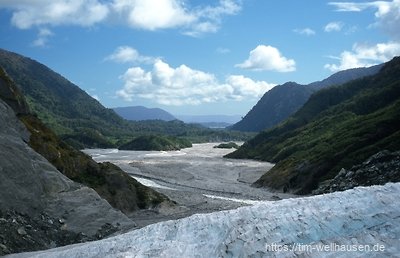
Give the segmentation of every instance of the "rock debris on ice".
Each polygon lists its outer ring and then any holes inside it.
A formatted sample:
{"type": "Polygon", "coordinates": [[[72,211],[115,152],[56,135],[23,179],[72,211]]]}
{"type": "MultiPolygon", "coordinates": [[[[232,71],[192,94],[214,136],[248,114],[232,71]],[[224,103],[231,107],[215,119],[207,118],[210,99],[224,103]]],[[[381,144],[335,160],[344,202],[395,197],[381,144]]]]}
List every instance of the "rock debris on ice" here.
{"type": "Polygon", "coordinates": [[[199,214],[183,219],[158,223],[114,237],[98,241],[57,248],[40,252],[19,254],[22,257],[178,257],[292,257],[296,256],[335,257],[394,257],[400,254],[400,183],[394,184],[390,183],[383,186],[377,186],[356,188],[345,192],[338,192],[324,195],[259,203],[255,205],[232,210],[206,214],[199,214]],[[334,244],[338,246],[344,245],[361,246],[367,245],[371,247],[379,245],[381,249],[376,252],[367,252],[357,249],[352,251],[332,252],[324,252],[310,249],[303,252],[298,250],[275,250],[267,249],[274,245],[280,247],[289,247],[309,244],[313,246],[334,244]]]}

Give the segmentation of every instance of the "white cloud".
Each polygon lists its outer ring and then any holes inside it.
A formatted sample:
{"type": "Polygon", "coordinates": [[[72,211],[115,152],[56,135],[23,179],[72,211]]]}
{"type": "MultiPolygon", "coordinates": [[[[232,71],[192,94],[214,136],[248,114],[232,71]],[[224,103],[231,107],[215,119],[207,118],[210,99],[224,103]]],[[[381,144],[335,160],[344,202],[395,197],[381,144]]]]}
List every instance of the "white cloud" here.
{"type": "Polygon", "coordinates": [[[148,30],[152,31],[161,29],[178,28],[185,34],[193,36],[198,36],[204,33],[212,33],[218,31],[224,16],[237,14],[241,8],[240,0],[219,0],[215,5],[197,6],[186,6],[186,1],[174,0],[112,0],[108,1],[98,0],[2,0],[0,3],[0,8],[7,8],[13,12],[11,21],[14,26],[21,29],[27,29],[37,26],[52,26],[67,25],[92,26],[96,24],[105,22],[116,21],[134,28],[148,30]]]}
{"type": "Polygon", "coordinates": [[[289,59],[283,56],[277,48],[270,46],[260,45],[251,51],[250,50],[249,58],[242,63],[235,66],[246,69],[257,70],[268,70],[282,72],[290,72],[296,70],[295,62],[293,59],[289,59]]]}
{"type": "Polygon", "coordinates": [[[47,45],[48,39],[49,37],[54,35],[52,31],[46,28],[40,28],[38,34],[37,38],[33,43],[32,42],[33,46],[40,47],[45,47],[47,45]]]}
{"type": "Polygon", "coordinates": [[[97,0],[39,0],[35,1],[19,0],[12,1],[8,0],[0,2],[0,8],[8,8],[13,10],[12,18],[11,21],[14,26],[21,29],[28,29],[34,26],[51,25],[55,26],[58,25],[71,25],[90,26],[102,21],[107,17],[109,10],[106,4],[104,4],[97,0]]]}
{"type": "Polygon", "coordinates": [[[136,63],[134,62],[141,63],[150,63],[154,61],[155,60],[153,57],[143,56],[139,54],[139,52],[135,49],[131,47],[127,46],[119,46],[112,54],[105,58],[105,60],[110,60],[119,63],[136,63]]]}
{"type": "Polygon", "coordinates": [[[336,7],[336,11],[349,12],[360,12],[370,8],[376,9],[375,16],[376,21],[372,26],[380,28],[391,36],[395,40],[387,43],[379,43],[375,45],[354,44],[351,51],[343,51],[340,56],[334,58],[339,60],[339,64],[326,64],[325,68],[334,71],[342,70],[357,67],[364,67],[388,61],[394,57],[400,55],[400,42],[398,41],[400,38],[400,0],[395,0],[391,1],[384,1],[358,2],[330,2],[329,4],[336,7]]]}
{"type": "Polygon", "coordinates": [[[192,25],[190,29],[183,32],[183,34],[194,37],[198,37],[206,33],[213,33],[217,32],[219,28],[218,25],[208,21],[204,21],[206,22],[200,22],[192,25]]]}
{"type": "Polygon", "coordinates": [[[375,26],[379,27],[386,32],[391,36],[397,39],[400,39],[400,0],[394,0],[392,1],[376,1],[360,3],[356,2],[331,2],[328,4],[335,6],[337,11],[359,12],[369,8],[373,8],[378,10],[375,13],[376,22],[375,26]]]}
{"type": "Polygon", "coordinates": [[[134,1],[120,0],[114,0],[112,6],[113,10],[119,14],[130,26],[137,28],[149,30],[154,30],[158,29],[171,28],[188,24],[194,22],[196,18],[195,16],[187,11],[181,3],[175,0],[138,0],[134,1]]]}
{"type": "Polygon", "coordinates": [[[88,95],[95,99],[95,100],[100,101],[100,100],[99,96],[95,93],[96,91],[96,89],[94,88],[90,88],[90,89],[85,91],[88,95]]]}
{"type": "Polygon", "coordinates": [[[186,35],[195,36],[195,37],[207,32],[212,33],[216,32],[219,29],[223,16],[230,15],[236,15],[241,9],[240,0],[219,0],[219,4],[215,6],[207,6],[203,8],[198,8],[193,12],[196,18],[196,22],[187,30],[185,32],[186,35]]]}
{"type": "Polygon", "coordinates": [[[99,99],[98,95],[94,94],[95,95],[91,95],[91,97],[98,101],[100,101],[100,97],[99,99]]]}
{"type": "Polygon", "coordinates": [[[264,81],[255,81],[249,78],[245,77],[241,75],[231,75],[226,79],[226,83],[227,83],[233,87],[237,93],[238,98],[241,99],[245,96],[251,96],[260,97],[264,95],[264,93],[268,91],[277,85],[275,84],[268,83],[264,81]]]}
{"type": "Polygon", "coordinates": [[[326,32],[341,31],[344,25],[344,23],[342,22],[332,22],[328,23],[324,28],[325,33],[326,32]]]}
{"type": "Polygon", "coordinates": [[[358,2],[360,3],[352,2],[330,2],[327,4],[335,6],[337,11],[346,12],[359,12],[370,7],[378,7],[381,5],[385,5],[389,2],[378,1],[374,1],[376,2],[362,2],[364,3],[358,2]]]}
{"type": "Polygon", "coordinates": [[[325,68],[330,70],[334,72],[347,69],[359,67],[366,67],[381,63],[388,61],[394,57],[400,55],[400,43],[392,42],[387,43],[380,43],[373,46],[364,45],[356,44],[353,46],[352,51],[345,51],[340,54],[340,57],[333,57],[336,59],[340,60],[340,64],[326,64],[325,68]]]}
{"type": "Polygon", "coordinates": [[[132,101],[134,97],[139,98],[150,99],[160,104],[177,106],[182,105],[197,105],[203,103],[207,103],[230,100],[241,100],[245,98],[258,98],[275,85],[260,81],[254,81],[248,78],[242,76],[234,75],[227,77],[224,83],[220,83],[215,76],[215,75],[198,70],[193,69],[185,65],[174,68],[161,60],[156,60],[151,71],[146,71],[139,67],[133,67],[127,70],[121,78],[124,82],[124,87],[116,92],[116,95],[128,101],[132,101]]]}
{"type": "Polygon", "coordinates": [[[302,35],[311,36],[316,34],[316,32],[310,28],[304,28],[302,29],[294,29],[293,31],[298,34],[302,35]]]}

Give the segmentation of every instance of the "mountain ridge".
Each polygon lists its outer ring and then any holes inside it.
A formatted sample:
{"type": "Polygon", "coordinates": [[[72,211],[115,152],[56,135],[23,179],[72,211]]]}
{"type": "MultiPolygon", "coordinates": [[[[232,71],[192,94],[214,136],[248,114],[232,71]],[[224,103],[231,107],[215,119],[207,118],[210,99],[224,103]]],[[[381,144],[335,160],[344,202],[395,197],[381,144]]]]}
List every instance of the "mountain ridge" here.
{"type": "Polygon", "coordinates": [[[158,120],[169,121],[176,120],[176,119],[173,115],[166,111],[160,108],[149,108],[142,106],[129,106],[125,107],[118,107],[112,108],[118,115],[127,120],[135,121],[152,120],[158,120]]]}
{"type": "Polygon", "coordinates": [[[356,79],[375,74],[379,71],[382,65],[377,65],[367,68],[355,68],[342,71],[336,73],[323,80],[304,85],[293,82],[287,82],[281,85],[276,86],[264,94],[254,107],[250,110],[242,120],[230,127],[231,130],[258,132],[272,127],[278,124],[296,112],[309,99],[312,94],[321,89],[335,85],[339,85],[347,82],[356,79]]]}

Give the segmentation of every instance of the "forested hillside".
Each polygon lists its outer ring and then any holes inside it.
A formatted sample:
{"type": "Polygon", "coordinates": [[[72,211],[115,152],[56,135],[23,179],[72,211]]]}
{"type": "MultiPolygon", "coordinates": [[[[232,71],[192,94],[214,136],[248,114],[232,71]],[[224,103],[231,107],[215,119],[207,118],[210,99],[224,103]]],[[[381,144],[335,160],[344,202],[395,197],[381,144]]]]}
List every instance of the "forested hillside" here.
{"type": "Polygon", "coordinates": [[[302,107],[313,93],[324,88],[345,83],[350,81],[356,79],[375,74],[376,74],[383,65],[379,65],[366,68],[356,68],[338,72],[321,81],[314,82],[307,85],[298,84],[294,82],[290,82],[277,86],[265,93],[263,97],[258,102],[247,114],[242,120],[235,124],[229,129],[233,130],[258,132],[275,126],[289,117],[302,107]]]}
{"type": "Polygon", "coordinates": [[[300,110],[280,125],[261,133],[246,143],[238,150],[229,155],[230,158],[247,158],[263,160],[277,163],[274,168],[257,181],[256,185],[305,194],[316,188],[323,181],[334,177],[343,168],[349,168],[364,161],[372,155],[384,149],[395,151],[400,149],[400,58],[396,57],[385,65],[378,74],[351,82],[343,85],[324,89],[314,94],[300,110]]]}

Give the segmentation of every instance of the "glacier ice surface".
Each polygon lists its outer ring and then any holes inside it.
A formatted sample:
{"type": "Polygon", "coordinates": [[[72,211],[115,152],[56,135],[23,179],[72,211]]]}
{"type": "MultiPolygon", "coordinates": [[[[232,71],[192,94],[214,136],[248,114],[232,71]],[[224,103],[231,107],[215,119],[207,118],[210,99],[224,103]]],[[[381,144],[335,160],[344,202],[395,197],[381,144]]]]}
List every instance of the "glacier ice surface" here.
{"type": "Polygon", "coordinates": [[[15,254],[18,257],[173,257],[329,257],[400,257],[400,183],[390,183],[383,186],[361,187],[343,192],[337,192],[323,195],[276,201],[264,201],[254,205],[231,210],[205,214],[197,214],[183,219],[163,222],[155,224],[117,236],[102,240],[31,253],[15,254]],[[334,253],[330,250],[323,251],[312,249],[324,245],[335,245],[339,248],[334,253]],[[367,252],[358,246],[381,247],[378,251],[367,252]],[[341,250],[340,247],[352,250],[341,250]],[[304,249],[294,249],[300,246],[304,249]],[[275,245],[275,249],[270,249],[275,245]]]}

